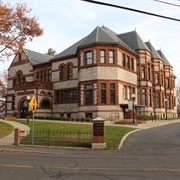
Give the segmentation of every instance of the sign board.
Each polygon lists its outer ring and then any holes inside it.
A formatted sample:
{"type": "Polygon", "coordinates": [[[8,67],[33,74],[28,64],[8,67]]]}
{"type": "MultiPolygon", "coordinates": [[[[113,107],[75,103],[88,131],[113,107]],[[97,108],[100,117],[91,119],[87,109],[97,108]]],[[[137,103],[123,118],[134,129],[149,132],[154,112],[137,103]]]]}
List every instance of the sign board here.
{"type": "Polygon", "coordinates": [[[19,137],[20,139],[24,138],[25,134],[25,131],[24,130],[20,130],[19,133],[19,137]]]}
{"type": "Polygon", "coordinates": [[[128,108],[129,110],[133,110],[133,101],[128,101],[128,108]]]}
{"type": "Polygon", "coordinates": [[[33,96],[29,104],[32,112],[33,114],[35,112],[38,104],[37,103],[35,96],[33,96]]]}

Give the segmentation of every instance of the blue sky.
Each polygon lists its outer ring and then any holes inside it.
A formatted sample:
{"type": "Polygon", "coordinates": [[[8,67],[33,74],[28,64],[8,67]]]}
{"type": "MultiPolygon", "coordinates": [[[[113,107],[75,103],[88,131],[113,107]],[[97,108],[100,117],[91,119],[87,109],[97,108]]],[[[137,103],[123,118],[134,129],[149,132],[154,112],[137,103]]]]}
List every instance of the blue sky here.
{"type": "MultiPolygon", "coordinates": [[[[21,2],[27,2],[28,7],[32,8],[31,15],[36,15],[41,26],[44,30],[43,36],[36,38],[31,42],[27,43],[25,47],[29,49],[43,53],[47,52],[48,48],[54,48],[58,54],[59,53],[87,35],[98,26],[105,25],[117,33],[121,33],[136,30],[143,40],[144,41],[150,41],[157,50],[161,49],[170,63],[173,67],[175,76],[180,77],[180,50],[179,46],[180,38],[180,22],[154,17],[125,10],[93,4],[77,0],[23,0],[19,1],[11,0],[10,3],[21,2]]],[[[133,8],[175,18],[180,19],[180,8],[164,4],[150,0],[101,0],[101,1],[127,7],[133,8]]],[[[4,63],[0,62],[0,66],[6,69],[10,66],[11,61],[4,63]]],[[[165,0],[163,1],[174,3],[180,5],[180,1],[176,0],[170,1],[165,0]]],[[[2,1],[6,2],[8,1],[4,0],[2,1]]]]}

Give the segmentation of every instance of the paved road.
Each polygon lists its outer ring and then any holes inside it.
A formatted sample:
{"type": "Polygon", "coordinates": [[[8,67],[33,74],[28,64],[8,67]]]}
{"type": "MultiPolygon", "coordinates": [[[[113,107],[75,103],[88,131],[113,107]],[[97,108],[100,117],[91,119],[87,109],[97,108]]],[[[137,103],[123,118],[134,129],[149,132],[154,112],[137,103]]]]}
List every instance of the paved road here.
{"type": "Polygon", "coordinates": [[[151,155],[149,156],[155,155],[153,156],[162,155],[180,155],[180,123],[174,123],[176,124],[171,124],[164,126],[157,127],[139,131],[131,135],[130,136],[126,141],[121,150],[121,152],[125,154],[138,155],[151,155]]]}

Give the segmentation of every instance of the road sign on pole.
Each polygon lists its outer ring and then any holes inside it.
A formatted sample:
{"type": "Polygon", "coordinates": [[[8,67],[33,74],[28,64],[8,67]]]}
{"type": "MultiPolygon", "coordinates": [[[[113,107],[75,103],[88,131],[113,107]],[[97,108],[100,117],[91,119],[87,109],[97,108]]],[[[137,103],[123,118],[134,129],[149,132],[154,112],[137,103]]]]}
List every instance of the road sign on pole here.
{"type": "Polygon", "coordinates": [[[37,103],[35,96],[33,96],[29,104],[32,111],[33,114],[36,110],[38,104],[37,103]]]}
{"type": "Polygon", "coordinates": [[[32,123],[32,147],[34,144],[34,113],[36,110],[38,104],[36,100],[35,96],[33,96],[29,104],[33,114],[32,123]]]}

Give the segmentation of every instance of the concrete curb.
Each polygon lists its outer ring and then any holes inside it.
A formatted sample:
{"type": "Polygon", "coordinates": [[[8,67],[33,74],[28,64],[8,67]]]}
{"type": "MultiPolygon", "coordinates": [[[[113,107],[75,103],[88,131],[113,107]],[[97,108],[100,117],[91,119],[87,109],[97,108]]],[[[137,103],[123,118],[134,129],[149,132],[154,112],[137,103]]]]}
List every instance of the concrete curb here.
{"type": "Polygon", "coordinates": [[[123,137],[120,142],[119,147],[118,145],[118,150],[120,150],[123,144],[124,144],[128,137],[129,136],[134,133],[143,129],[137,129],[128,133],[124,136],[123,137]]]}

